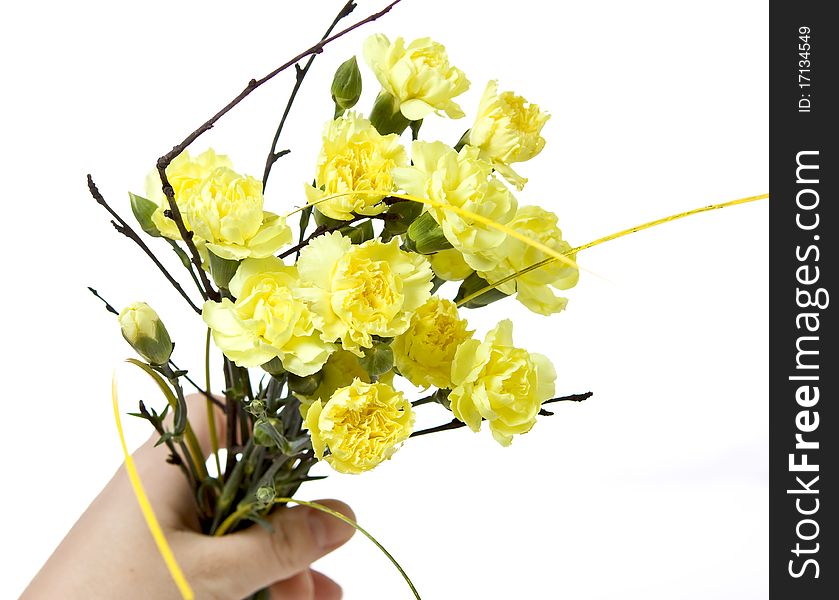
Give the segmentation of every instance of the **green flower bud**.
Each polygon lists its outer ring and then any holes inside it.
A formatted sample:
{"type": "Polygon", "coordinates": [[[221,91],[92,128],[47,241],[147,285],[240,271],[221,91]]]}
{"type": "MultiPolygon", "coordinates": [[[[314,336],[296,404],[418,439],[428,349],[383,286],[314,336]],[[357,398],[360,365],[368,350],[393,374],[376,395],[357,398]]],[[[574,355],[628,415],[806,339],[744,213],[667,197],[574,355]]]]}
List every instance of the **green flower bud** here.
{"type": "Polygon", "coordinates": [[[334,76],[331,88],[332,98],[336,105],[336,113],[352,108],[358,101],[362,92],[362,77],[355,56],[353,56],[339,66],[334,76]]]}
{"type": "Polygon", "coordinates": [[[303,377],[289,373],[288,380],[289,389],[293,392],[304,396],[308,396],[314,393],[320,384],[322,377],[321,372],[303,377]]]}
{"type": "Polygon", "coordinates": [[[256,490],[255,498],[258,505],[263,508],[268,506],[272,503],[276,496],[276,490],[272,487],[261,487],[256,490]]]}
{"type": "Polygon", "coordinates": [[[266,404],[262,399],[256,398],[246,405],[246,410],[251,414],[257,417],[260,417],[264,415],[266,408],[266,404]]]}
{"type": "Polygon", "coordinates": [[[118,317],[123,337],[150,365],[162,365],[168,362],[173,350],[173,345],[168,332],[156,312],[146,303],[139,302],[131,304],[122,310],[118,317]]]}
{"type": "MultiPolygon", "coordinates": [[[[476,273],[473,273],[463,281],[454,300],[457,303],[468,296],[488,286],[488,282],[476,273]]],[[[496,288],[493,288],[465,303],[463,306],[467,308],[479,308],[509,296],[496,288]]]]}
{"type": "Polygon", "coordinates": [[[259,418],[254,424],[253,431],[253,440],[256,445],[271,448],[278,448],[277,440],[269,432],[271,428],[278,431],[281,426],[281,421],[275,417],[259,418]]]}
{"type": "Polygon", "coordinates": [[[377,377],[386,373],[392,369],[394,364],[394,358],[393,351],[388,343],[376,341],[371,348],[366,349],[363,357],[359,359],[359,363],[368,373],[372,377],[377,377]]]}
{"type": "Polygon", "coordinates": [[[411,122],[401,113],[398,100],[387,92],[381,91],[375,102],[369,118],[371,123],[381,135],[386,135],[391,133],[402,134],[411,122]]]}
{"type": "Polygon", "coordinates": [[[441,227],[429,212],[425,212],[415,219],[408,228],[407,233],[407,237],[405,241],[406,249],[422,254],[431,254],[443,250],[452,248],[451,244],[446,238],[441,227]]]}
{"type": "Polygon", "coordinates": [[[156,212],[158,208],[157,204],[145,198],[129,192],[130,202],[132,211],[138,223],[144,232],[153,237],[161,237],[160,232],[152,220],[152,215],[156,212]]]}

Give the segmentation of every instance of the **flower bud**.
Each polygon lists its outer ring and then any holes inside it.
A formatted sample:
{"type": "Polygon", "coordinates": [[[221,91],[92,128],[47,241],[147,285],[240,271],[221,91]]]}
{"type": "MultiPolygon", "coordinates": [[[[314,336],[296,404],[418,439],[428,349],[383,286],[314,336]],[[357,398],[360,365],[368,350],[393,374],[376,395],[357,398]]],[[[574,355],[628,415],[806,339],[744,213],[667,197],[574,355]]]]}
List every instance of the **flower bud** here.
{"type": "Polygon", "coordinates": [[[146,303],[139,302],[131,304],[122,310],[118,317],[123,337],[146,361],[153,365],[162,365],[167,363],[173,350],[171,339],[165,327],[156,312],[146,303]]]}
{"type": "Polygon", "coordinates": [[[367,372],[372,377],[377,377],[386,373],[393,368],[394,360],[393,351],[388,343],[376,341],[371,348],[365,349],[364,356],[359,359],[359,363],[367,372]]]}
{"type": "Polygon", "coordinates": [[[443,250],[452,248],[451,243],[447,240],[441,227],[429,212],[425,212],[415,219],[408,228],[407,232],[406,245],[407,249],[422,254],[429,254],[443,250]]]}
{"type": "Polygon", "coordinates": [[[255,496],[256,501],[258,505],[262,507],[266,507],[270,505],[274,500],[276,496],[276,492],[274,488],[265,486],[257,489],[255,496]]]}
{"type": "Polygon", "coordinates": [[[331,88],[332,98],[336,106],[336,112],[343,111],[353,107],[359,100],[362,90],[362,77],[355,56],[354,56],[339,66],[334,76],[331,88]]]}
{"type": "Polygon", "coordinates": [[[278,444],[275,436],[271,434],[272,430],[276,433],[281,425],[280,419],[270,417],[268,418],[260,418],[254,423],[253,432],[253,440],[256,445],[271,448],[277,448],[278,444]]]}

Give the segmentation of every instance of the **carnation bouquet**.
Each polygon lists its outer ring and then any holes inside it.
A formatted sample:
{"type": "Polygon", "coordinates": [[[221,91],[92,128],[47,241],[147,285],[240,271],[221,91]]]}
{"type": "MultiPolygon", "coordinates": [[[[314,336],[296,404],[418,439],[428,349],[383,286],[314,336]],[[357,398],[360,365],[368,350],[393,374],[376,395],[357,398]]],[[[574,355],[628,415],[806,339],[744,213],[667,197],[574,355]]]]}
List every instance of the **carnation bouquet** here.
{"type": "MultiPolygon", "coordinates": [[[[514,335],[513,319],[503,319],[479,337],[470,321],[480,308],[499,301],[521,305],[514,318],[544,318],[565,311],[568,300],[559,294],[575,286],[579,278],[578,254],[612,239],[697,213],[767,198],[754,196],[668,216],[576,246],[565,240],[555,214],[526,200],[527,162],[539,155],[546,143],[541,132],[550,115],[541,107],[489,80],[477,107],[461,107],[458,97],[471,86],[463,70],[451,63],[443,44],[429,38],[407,40],[373,33],[360,44],[361,57],[335,62],[331,91],[335,114],[325,115],[320,153],[312,159],[313,175],[287,174],[299,180],[299,200],[269,207],[264,196],[274,164],[286,153],[277,145],[294,99],[316,57],[333,41],[386,14],[398,1],[342,30],[337,27],[355,8],[354,1],[345,4],[320,41],[262,78],[251,80],[238,96],[159,159],[147,177],[146,188],[128,194],[136,225],[123,218],[88,175],[90,195],[110,213],[116,230],[138,245],[206,328],[205,373],[199,375],[177,368],[166,318],[144,301],[115,307],[99,291],[91,289],[117,317],[122,334],[138,356],[127,360],[155,381],[167,403],[160,411],[141,401],[133,415],[146,420],[169,451],[171,467],[181,469],[193,492],[199,525],[206,535],[222,535],[252,526],[269,526],[265,517],[289,503],[305,504],[348,521],[347,517],[301,498],[300,486],[316,477],[309,472],[321,460],[340,473],[362,474],[390,459],[413,438],[459,428],[488,429],[497,443],[506,447],[553,414],[552,403],[586,401],[592,393],[558,389],[551,358],[528,350],[514,335]],[[232,158],[217,150],[192,151],[193,143],[265,82],[293,67],[296,81],[260,178],[240,172],[232,158]],[[425,138],[425,120],[465,118],[469,123],[458,140],[425,138]],[[210,389],[212,346],[223,353],[223,389],[210,389]],[[201,447],[190,425],[197,419],[208,419],[212,447],[201,447]],[[156,256],[164,249],[176,252],[184,271],[171,273],[156,256]],[[436,411],[440,424],[425,428],[414,427],[417,411],[436,411]],[[358,106],[363,84],[380,89],[372,106],[358,106]],[[204,395],[204,411],[187,410],[188,389],[204,395]]],[[[193,594],[161,534],[126,450],[126,464],[150,528],[184,597],[193,594]]],[[[398,562],[385,550],[418,599],[419,593],[398,562]]],[[[114,391],[115,416],[121,424],[114,391]]]]}

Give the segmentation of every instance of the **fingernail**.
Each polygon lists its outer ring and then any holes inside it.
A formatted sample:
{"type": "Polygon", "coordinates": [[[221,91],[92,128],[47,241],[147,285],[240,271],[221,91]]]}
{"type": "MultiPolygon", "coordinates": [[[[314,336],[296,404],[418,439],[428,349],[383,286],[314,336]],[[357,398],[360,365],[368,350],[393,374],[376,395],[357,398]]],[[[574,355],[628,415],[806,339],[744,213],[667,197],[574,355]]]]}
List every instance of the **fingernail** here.
{"type": "Polygon", "coordinates": [[[344,524],[338,519],[328,514],[311,509],[308,518],[309,525],[314,539],[320,548],[329,549],[346,540],[346,534],[344,524]]]}

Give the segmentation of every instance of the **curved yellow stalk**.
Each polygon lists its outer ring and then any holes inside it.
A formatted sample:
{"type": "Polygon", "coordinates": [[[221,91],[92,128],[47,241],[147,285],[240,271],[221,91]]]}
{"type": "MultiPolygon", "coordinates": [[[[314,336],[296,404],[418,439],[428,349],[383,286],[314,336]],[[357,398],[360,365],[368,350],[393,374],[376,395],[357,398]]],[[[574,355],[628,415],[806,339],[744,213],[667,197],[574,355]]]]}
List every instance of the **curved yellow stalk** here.
{"type": "MultiPolygon", "coordinates": [[[[399,572],[411,590],[416,600],[421,600],[420,596],[413,583],[402,567],[384,546],[371,534],[352,519],[322,504],[289,497],[280,497],[273,500],[273,504],[284,503],[293,503],[315,509],[330,515],[348,524],[368,538],[391,562],[399,572]]],[[[232,527],[254,509],[254,505],[242,505],[224,520],[213,535],[218,536],[224,535],[232,527]]]]}
{"type": "MultiPolygon", "coordinates": [[[[768,193],[743,198],[727,202],[705,206],[658,219],[608,235],[569,250],[563,254],[569,255],[575,255],[579,252],[630,234],[673,221],[701,213],[770,198],[768,193]]],[[[542,267],[556,260],[551,257],[528,266],[514,273],[488,285],[458,301],[457,306],[461,306],[495,288],[522,275],[542,267]]]]}
{"type": "Polygon", "coordinates": [[[194,600],[194,594],[181,569],[165,537],[148,499],[132,458],[127,447],[121,420],[119,408],[116,378],[115,372],[112,379],[112,401],[115,421],[125,461],[125,467],[132,487],[144,518],[160,554],[164,561],[184,600],[194,600]]]}

